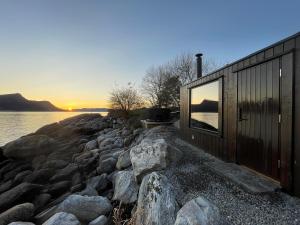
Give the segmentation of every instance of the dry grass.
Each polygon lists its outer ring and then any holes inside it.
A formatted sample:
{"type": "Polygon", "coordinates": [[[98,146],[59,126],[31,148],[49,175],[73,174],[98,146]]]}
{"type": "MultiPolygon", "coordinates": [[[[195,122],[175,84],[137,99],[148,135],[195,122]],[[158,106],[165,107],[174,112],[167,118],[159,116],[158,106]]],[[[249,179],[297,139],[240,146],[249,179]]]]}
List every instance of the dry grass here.
{"type": "Polygon", "coordinates": [[[114,207],[113,214],[113,223],[116,225],[136,225],[136,221],[138,213],[138,210],[136,210],[132,216],[130,215],[129,211],[131,211],[131,208],[130,210],[125,206],[127,205],[122,205],[121,201],[119,205],[119,206],[115,208],[114,207]]]}

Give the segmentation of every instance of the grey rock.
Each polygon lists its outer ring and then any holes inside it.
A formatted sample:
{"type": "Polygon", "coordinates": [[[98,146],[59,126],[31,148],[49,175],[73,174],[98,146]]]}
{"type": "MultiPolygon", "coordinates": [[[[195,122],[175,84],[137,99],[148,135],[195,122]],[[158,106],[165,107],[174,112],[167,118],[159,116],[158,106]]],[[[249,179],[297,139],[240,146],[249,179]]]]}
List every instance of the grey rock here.
{"type": "Polygon", "coordinates": [[[30,203],[22,203],[24,204],[17,205],[11,208],[0,214],[0,225],[5,225],[12,222],[19,221],[24,221],[28,220],[33,216],[34,210],[34,205],[30,203]]]}
{"type": "Polygon", "coordinates": [[[15,178],[14,179],[14,184],[18,184],[24,181],[27,177],[28,176],[33,173],[32,172],[31,170],[26,170],[24,171],[20,172],[22,173],[17,174],[15,178]]]}
{"type": "Polygon", "coordinates": [[[40,194],[35,197],[33,202],[32,203],[34,204],[35,210],[38,210],[43,207],[50,201],[51,197],[51,195],[47,193],[43,193],[41,194],[40,194]]]}
{"type": "Polygon", "coordinates": [[[106,216],[102,215],[98,217],[89,223],[88,225],[106,225],[108,224],[108,220],[106,216]]]}
{"type": "Polygon", "coordinates": [[[76,156],[74,159],[74,162],[78,163],[84,161],[86,159],[93,157],[93,152],[89,151],[87,152],[85,152],[76,156]]]}
{"type": "Polygon", "coordinates": [[[49,182],[49,178],[53,175],[55,171],[51,169],[41,169],[39,170],[33,171],[33,173],[27,176],[24,180],[24,181],[29,183],[44,184],[49,182]]]}
{"type": "Polygon", "coordinates": [[[138,186],[135,180],[134,176],[133,171],[118,171],[115,176],[114,189],[114,193],[113,200],[117,200],[123,203],[127,204],[135,202],[137,200],[138,192],[139,187],[138,186]]]}
{"type": "Polygon", "coordinates": [[[6,181],[6,182],[1,184],[0,187],[0,194],[6,191],[11,188],[11,187],[13,183],[13,181],[11,180],[10,180],[6,181]]]}
{"type": "Polygon", "coordinates": [[[85,186],[84,184],[78,184],[76,185],[71,187],[70,190],[72,193],[81,191],[85,186]]]}
{"type": "Polygon", "coordinates": [[[102,135],[103,136],[99,136],[97,139],[98,145],[99,147],[102,142],[103,141],[106,139],[106,136],[102,135]]]}
{"type": "Polygon", "coordinates": [[[19,166],[18,167],[13,169],[14,170],[8,171],[8,172],[4,174],[3,179],[3,181],[8,181],[6,180],[14,179],[16,175],[23,171],[32,169],[31,165],[27,164],[23,164],[19,166]]]}
{"type": "Polygon", "coordinates": [[[6,160],[3,165],[0,169],[0,177],[2,181],[4,175],[10,171],[11,171],[17,168],[23,164],[23,163],[10,160],[6,160]]]}
{"type": "Polygon", "coordinates": [[[139,180],[146,174],[150,172],[164,169],[171,164],[175,164],[182,158],[183,154],[181,150],[176,147],[171,143],[168,143],[165,139],[161,138],[157,139],[152,139],[146,138],[138,145],[131,148],[130,155],[131,160],[135,174],[136,178],[139,180]]]}
{"type": "Polygon", "coordinates": [[[67,192],[69,189],[71,182],[69,181],[62,181],[58,182],[54,184],[52,184],[48,191],[48,193],[49,193],[53,196],[58,196],[62,194],[67,192]]]}
{"type": "Polygon", "coordinates": [[[100,162],[100,166],[97,169],[98,174],[106,173],[110,173],[114,171],[115,169],[116,164],[117,160],[116,159],[111,157],[111,158],[106,159],[100,162]]]}
{"type": "Polygon", "coordinates": [[[88,185],[85,187],[85,189],[78,193],[79,195],[86,196],[97,196],[99,195],[96,189],[88,185]]]}
{"type": "Polygon", "coordinates": [[[166,177],[156,172],[152,172],[144,177],[139,190],[139,193],[137,209],[137,219],[136,223],[146,225],[174,225],[178,208],[174,193],[173,188],[166,177]]]}
{"type": "Polygon", "coordinates": [[[128,147],[133,141],[135,137],[134,135],[131,135],[124,138],[124,146],[128,147]]]}
{"type": "Polygon", "coordinates": [[[74,225],[80,225],[80,223],[76,217],[72,214],[64,212],[59,212],[54,215],[41,225],[74,225]]]}
{"type": "Polygon", "coordinates": [[[33,160],[31,162],[32,166],[36,171],[36,169],[40,169],[44,164],[47,160],[47,156],[45,155],[37,155],[39,156],[35,156],[33,160]]]}
{"type": "Polygon", "coordinates": [[[43,165],[42,168],[58,169],[61,169],[67,166],[68,164],[69,163],[63,160],[48,160],[50,161],[46,161],[43,165]]]}
{"type": "Polygon", "coordinates": [[[5,192],[0,195],[0,211],[4,210],[8,208],[25,199],[29,199],[38,193],[43,187],[43,186],[35,184],[25,183],[21,183],[15,187],[5,192]]]}
{"type": "Polygon", "coordinates": [[[85,196],[75,195],[71,195],[61,203],[58,208],[58,212],[61,211],[74,214],[79,220],[86,221],[88,222],[93,220],[97,218],[98,216],[106,214],[110,212],[112,208],[112,206],[110,202],[107,198],[99,196],[90,196],[92,197],[85,196]]]}
{"type": "Polygon", "coordinates": [[[76,172],[72,177],[72,186],[74,186],[81,183],[82,182],[82,178],[80,173],[78,172],[76,172]]]}
{"type": "Polygon", "coordinates": [[[221,224],[221,219],[218,208],[214,205],[205,199],[201,197],[198,197],[188,202],[178,211],[176,220],[175,225],[194,225],[198,224],[205,225],[216,225],[221,224]]]}
{"type": "Polygon", "coordinates": [[[41,224],[43,223],[56,213],[57,205],[53,205],[55,206],[50,206],[46,209],[36,215],[35,215],[34,219],[37,224],[41,224]]]}
{"type": "Polygon", "coordinates": [[[122,135],[124,137],[128,136],[132,133],[131,130],[127,129],[129,128],[124,127],[122,130],[121,136],[122,135]]]}
{"type": "Polygon", "coordinates": [[[130,155],[131,161],[133,168],[135,176],[137,180],[141,180],[142,177],[147,173],[154,171],[160,170],[166,168],[167,164],[167,153],[168,145],[164,139],[151,140],[149,139],[144,139],[140,144],[132,148],[131,147],[130,155]]]}
{"type": "Polygon", "coordinates": [[[122,148],[124,145],[124,140],[122,138],[119,138],[115,139],[115,140],[113,144],[115,146],[119,148],[122,148]]]}
{"type": "Polygon", "coordinates": [[[54,139],[49,137],[45,135],[28,135],[30,136],[25,136],[18,139],[14,141],[10,142],[3,147],[3,154],[7,157],[17,158],[24,159],[31,159],[37,156],[50,153],[58,148],[58,144],[54,139]]]}
{"type": "Polygon", "coordinates": [[[115,140],[114,138],[107,138],[103,140],[99,146],[100,151],[101,150],[106,148],[106,147],[114,144],[115,140]]]}
{"type": "Polygon", "coordinates": [[[133,133],[134,136],[141,134],[143,132],[143,128],[138,128],[134,130],[133,133]]]}
{"type": "Polygon", "coordinates": [[[30,222],[26,222],[16,221],[18,222],[14,222],[7,224],[10,225],[35,225],[35,224],[30,222]]]}
{"type": "Polygon", "coordinates": [[[85,146],[85,150],[87,151],[92,150],[98,148],[98,144],[97,140],[93,140],[88,142],[87,142],[85,146]]]}
{"type": "Polygon", "coordinates": [[[129,168],[127,167],[131,166],[130,154],[130,150],[128,150],[123,152],[119,155],[118,160],[116,166],[116,168],[120,170],[122,169],[129,168]]]}
{"type": "Polygon", "coordinates": [[[103,191],[104,190],[105,190],[108,185],[107,175],[105,172],[104,174],[97,176],[95,176],[87,180],[87,186],[91,186],[92,187],[99,192],[103,191]]]}
{"type": "Polygon", "coordinates": [[[58,171],[57,172],[50,180],[52,182],[60,181],[65,180],[70,180],[72,179],[72,175],[78,171],[78,165],[73,163],[70,163],[69,165],[62,169],[58,171]]]}

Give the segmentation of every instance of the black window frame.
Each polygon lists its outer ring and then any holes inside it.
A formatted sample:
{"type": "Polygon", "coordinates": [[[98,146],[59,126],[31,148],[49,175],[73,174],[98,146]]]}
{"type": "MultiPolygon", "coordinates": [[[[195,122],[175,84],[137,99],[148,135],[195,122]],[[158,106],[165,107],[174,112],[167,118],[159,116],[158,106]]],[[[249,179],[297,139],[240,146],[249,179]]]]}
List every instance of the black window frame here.
{"type": "Polygon", "coordinates": [[[223,95],[224,91],[223,84],[223,77],[219,77],[219,78],[208,81],[200,84],[201,85],[194,86],[189,88],[189,128],[194,130],[199,131],[203,133],[209,134],[216,135],[221,137],[223,134],[223,95]],[[211,83],[215,82],[218,81],[219,90],[218,113],[218,131],[215,131],[203,128],[191,126],[191,101],[192,89],[200,87],[211,83]]]}

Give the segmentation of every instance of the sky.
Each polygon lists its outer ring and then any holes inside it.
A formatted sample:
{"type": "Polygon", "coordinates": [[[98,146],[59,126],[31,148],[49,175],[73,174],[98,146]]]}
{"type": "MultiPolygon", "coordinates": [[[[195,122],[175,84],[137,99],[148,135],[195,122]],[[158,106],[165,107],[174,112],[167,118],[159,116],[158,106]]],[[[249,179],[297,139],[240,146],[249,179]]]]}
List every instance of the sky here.
{"type": "Polygon", "coordinates": [[[138,88],[148,67],[165,63],[182,53],[190,52],[195,53],[202,52],[204,56],[213,59],[221,64],[229,63],[295,33],[300,30],[299,0],[218,0],[201,1],[183,0],[85,0],[0,0],[0,94],[20,93],[26,98],[36,100],[48,100],[61,108],[104,107],[108,106],[109,93],[115,85],[123,86],[132,81],[138,88]]]}
{"type": "Polygon", "coordinates": [[[219,81],[215,81],[192,89],[191,94],[191,104],[201,104],[203,101],[204,100],[219,101],[219,81]]]}

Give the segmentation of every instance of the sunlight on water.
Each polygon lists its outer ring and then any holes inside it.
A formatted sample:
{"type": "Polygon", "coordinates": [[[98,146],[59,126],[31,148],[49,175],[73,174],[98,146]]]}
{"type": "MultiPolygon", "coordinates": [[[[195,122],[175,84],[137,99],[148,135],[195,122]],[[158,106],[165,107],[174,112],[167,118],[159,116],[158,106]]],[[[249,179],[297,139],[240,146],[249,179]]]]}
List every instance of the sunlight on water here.
{"type": "MultiPolygon", "coordinates": [[[[2,146],[6,143],[13,140],[30,133],[34,132],[41,127],[45,125],[60,121],[66,118],[81,114],[84,112],[0,112],[0,146],[2,146]]],[[[101,112],[100,114],[104,116],[107,115],[107,112],[101,112]]]]}

